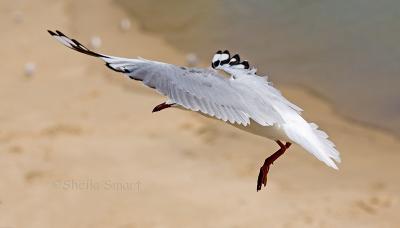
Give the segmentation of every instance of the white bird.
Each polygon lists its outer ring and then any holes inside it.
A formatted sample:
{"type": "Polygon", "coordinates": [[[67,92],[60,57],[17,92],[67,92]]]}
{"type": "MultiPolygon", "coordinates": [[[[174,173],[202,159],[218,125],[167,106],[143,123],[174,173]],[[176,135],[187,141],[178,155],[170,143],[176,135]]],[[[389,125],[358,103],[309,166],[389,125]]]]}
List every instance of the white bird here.
{"type": "Polygon", "coordinates": [[[59,31],[48,31],[51,35],[67,47],[82,53],[102,59],[107,67],[113,70],[124,74],[131,79],[141,81],[147,86],[156,90],[168,98],[165,102],[156,106],[152,112],[157,112],[170,107],[174,107],[192,110],[207,116],[219,119],[243,130],[276,141],[280,147],[278,151],[267,158],[260,170],[257,182],[257,192],[261,189],[262,185],[266,186],[267,176],[271,164],[289,148],[292,143],[298,144],[328,166],[337,169],[335,162],[340,163],[339,152],[335,149],[335,145],[328,139],[328,135],[319,129],[315,123],[309,123],[301,117],[302,109],[290,102],[276,89],[268,82],[267,77],[256,75],[256,68],[249,68],[248,61],[241,61],[239,55],[230,56],[228,51],[217,51],[212,60],[212,68],[207,69],[182,67],[166,63],[148,60],[142,58],[132,59],[111,56],[97,53],[90,50],[77,41],[69,38],[59,31]],[[231,76],[229,78],[223,75],[218,71],[223,71],[231,76]]]}

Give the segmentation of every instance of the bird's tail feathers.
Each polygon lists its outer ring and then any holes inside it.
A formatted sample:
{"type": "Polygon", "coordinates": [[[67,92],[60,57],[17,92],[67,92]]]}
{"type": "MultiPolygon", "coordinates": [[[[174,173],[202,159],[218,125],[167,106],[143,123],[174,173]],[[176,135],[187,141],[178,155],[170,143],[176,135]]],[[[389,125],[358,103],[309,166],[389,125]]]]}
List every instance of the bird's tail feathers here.
{"type": "Polygon", "coordinates": [[[339,152],[337,151],[333,142],[328,139],[328,135],[322,130],[318,129],[318,125],[314,123],[309,123],[305,122],[304,124],[300,124],[294,128],[294,127],[287,128],[286,126],[285,131],[289,137],[291,139],[316,157],[327,165],[335,169],[339,169],[338,168],[335,162],[340,163],[341,161],[339,152]]]}

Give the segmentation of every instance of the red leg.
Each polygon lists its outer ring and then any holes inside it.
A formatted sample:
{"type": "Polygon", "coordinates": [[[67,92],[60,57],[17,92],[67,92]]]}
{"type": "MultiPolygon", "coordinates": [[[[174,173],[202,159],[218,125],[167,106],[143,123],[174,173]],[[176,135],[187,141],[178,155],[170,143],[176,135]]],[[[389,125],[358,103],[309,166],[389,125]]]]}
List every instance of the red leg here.
{"type": "Polygon", "coordinates": [[[284,144],[280,141],[278,140],[276,141],[280,147],[280,149],[273,154],[267,158],[266,158],[264,163],[260,170],[258,177],[257,184],[257,191],[261,190],[262,185],[266,186],[267,180],[267,175],[269,171],[270,165],[278,158],[290,147],[291,143],[287,142],[288,143],[284,144]]]}
{"type": "Polygon", "coordinates": [[[160,111],[166,108],[168,108],[172,106],[172,104],[167,104],[164,102],[160,104],[155,107],[154,108],[152,111],[153,113],[156,112],[160,111]]]}

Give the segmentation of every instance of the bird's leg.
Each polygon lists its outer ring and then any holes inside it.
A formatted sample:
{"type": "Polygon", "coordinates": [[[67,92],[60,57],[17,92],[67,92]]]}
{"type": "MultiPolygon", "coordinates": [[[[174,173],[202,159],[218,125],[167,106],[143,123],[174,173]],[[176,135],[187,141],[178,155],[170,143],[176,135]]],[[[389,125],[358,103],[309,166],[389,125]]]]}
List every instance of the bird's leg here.
{"type": "Polygon", "coordinates": [[[280,147],[280,149],[273,154],[267,158],[265,160],[263,165],[260,169],[257,182],[257,191],[261,190],[262,185],[266,186],[267,180],[267,175],[269,171],[270,165],[278,158],[290,147],[291,143],[287,142],[288,143],[284,144],[280,141],[278,140],[276,141],[280,147]]]}
{"type": "Polygon", "coordinates": [[[163,110],[163,109],[171,107],[173,104],[167,104],[164,102],[160,104],[153,108],[152,112],[155,113],[153,112],[157,112],[163,110]]]}

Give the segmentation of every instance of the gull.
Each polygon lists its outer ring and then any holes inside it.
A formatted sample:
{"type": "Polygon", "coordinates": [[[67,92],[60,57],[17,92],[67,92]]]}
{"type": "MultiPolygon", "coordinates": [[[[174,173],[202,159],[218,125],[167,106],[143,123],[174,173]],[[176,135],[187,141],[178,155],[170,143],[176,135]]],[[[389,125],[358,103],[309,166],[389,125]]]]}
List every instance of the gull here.
{"type": "Polygon", "coordinates": [[[176,108],[194,111],[206,116],[218,119],[247,132],[273,140],[279,145],[279,149],[265,160],[259,171],[257,182],[257,192],[267,185],[267,176],[271,164],[288,150],[290,146],[294,143],[300,146],[331,168],[338,169],[336,163],[340,163],[340,156],[333,142],[328,139],[328,135],[323,131],[319,129],[317,124],[307,122],[301,115],[303,110],[286,99],[268,80],[267,76],[259,76],[255,68],[250,68],[248,60],[241,61],[239,54],[231,56],[229,51],[217,51],[213,57],[210,68],[189,68],[161,62],[148,60],[139,57],[135,59],[117,57],[94,52],[90,50],[76,40],[68,37],[61,32],[47,30],[53,37],[69,48],[87,55],[99,58],[104,61],[106,66],[112,70],[123,74],[129,78],[143,83],[166,97],[166,101],[154,107],[153,112],[158,112],[167,108],[176,108]]]}

